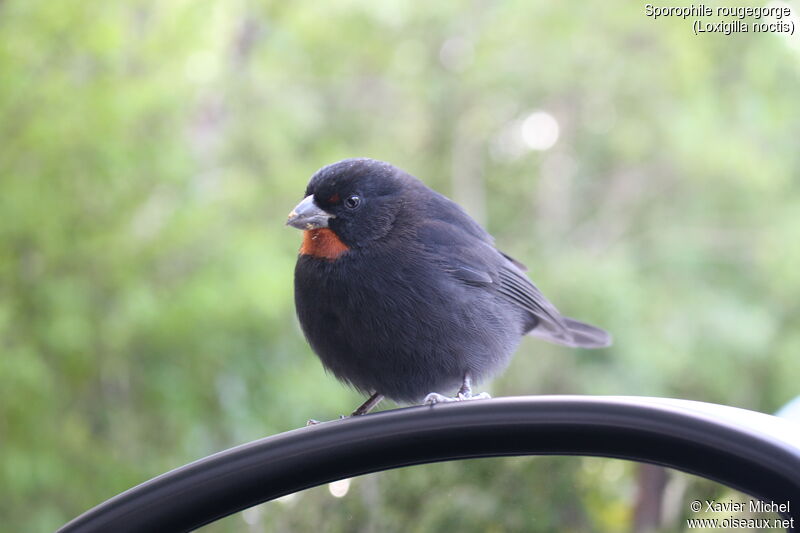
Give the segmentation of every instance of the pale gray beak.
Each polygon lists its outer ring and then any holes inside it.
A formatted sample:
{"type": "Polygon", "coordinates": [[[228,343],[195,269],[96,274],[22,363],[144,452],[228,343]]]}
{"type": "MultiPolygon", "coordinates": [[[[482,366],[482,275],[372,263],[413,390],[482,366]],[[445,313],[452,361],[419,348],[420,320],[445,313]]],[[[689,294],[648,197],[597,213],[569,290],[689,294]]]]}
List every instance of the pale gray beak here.
{"type": "Polygon", "coordinates": [[[308,230],[328,227],[329,219],[335,216],[321,209],[314,201],[313,195],[309,195],[300,202],[289,214],[286,224],[299,229],[308,230]]]}

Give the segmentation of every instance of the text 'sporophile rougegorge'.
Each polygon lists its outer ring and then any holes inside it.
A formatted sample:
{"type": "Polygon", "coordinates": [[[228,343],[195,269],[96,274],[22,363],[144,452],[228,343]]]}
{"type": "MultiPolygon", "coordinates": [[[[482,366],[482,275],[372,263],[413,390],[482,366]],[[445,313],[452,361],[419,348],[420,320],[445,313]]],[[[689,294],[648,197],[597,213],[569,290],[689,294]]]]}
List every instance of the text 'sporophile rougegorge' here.
{"type": "Polygon", "coordinates": [[[798,17],[789,4],[779,1],[774,1],[765,6],[708,6],[704,4],[693,4],[686,6],[661,6],[650,3],[644,4],[644,12],[647,17],[654,20],[675,19],[683,19],[691,24],[691,29],[695,35],[714,34],[730,35],[744,33],[781,33],[794,37],[798,22],[798,17]]]}

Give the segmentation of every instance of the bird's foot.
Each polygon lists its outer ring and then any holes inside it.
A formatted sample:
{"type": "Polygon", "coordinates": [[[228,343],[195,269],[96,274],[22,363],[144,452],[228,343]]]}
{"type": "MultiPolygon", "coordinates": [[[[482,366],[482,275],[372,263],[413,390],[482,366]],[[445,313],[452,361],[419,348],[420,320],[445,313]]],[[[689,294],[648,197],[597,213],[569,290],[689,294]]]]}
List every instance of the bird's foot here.
{"type": "Polygon", "coordinates": [[[469,391],[459,391],[455,397],[449,397],[435,392],[427,395],[423,401],[423,404],[429,405],[433,405],[437,403],[442,403],[463,401],[472,400],[490,399],[491,397],[488,393],[484,392],[474,395],[469,391]]]}
{"type": "MultiPolygon", "coordinates": [[[[350,416],[351,417],[359,416],[367,414],[370,411],[382,401],[384,396],[375,392],[371,397],[355,410],[350,416]]],[[[309,419],[306,423],[306,427],[320,424],[323,422],[313,419],[309,419]]],[[[339,420],[345,419],[350,417],[343,415],[339,415],[339,420]]]]}
{"type": "MultiPolygon", "coordinates": [[[[305,425],[306,427],[311,426],[313,426],[321,424],[328,421],[322,421],[314,419],[308,419],[305,425]]],[[[341,420],[349,417],[343,415],[339,415],[338,420],[341,420]]]]}
{"type": "Polygon", "coordinates": [[[429,405],[433,405],[437,403],[441,403],[457,401],[455,398],[448,397],[438,393],[432,392],[427,395],[423,400],[423,404],[429,405]]]}

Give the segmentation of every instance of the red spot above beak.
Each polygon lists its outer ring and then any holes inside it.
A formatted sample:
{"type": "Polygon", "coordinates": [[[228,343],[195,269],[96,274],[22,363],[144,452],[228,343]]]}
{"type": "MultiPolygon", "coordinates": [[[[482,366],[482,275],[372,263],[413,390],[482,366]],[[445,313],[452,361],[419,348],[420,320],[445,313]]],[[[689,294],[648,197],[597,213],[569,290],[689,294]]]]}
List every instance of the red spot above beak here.
{"type": "Polygon", "coordinates": [[[339,197],[338,193],[334,193],[333,195],[329,197],[328,202],[332,204],[335,204],[340,202],[340,195],[339,197]]]}

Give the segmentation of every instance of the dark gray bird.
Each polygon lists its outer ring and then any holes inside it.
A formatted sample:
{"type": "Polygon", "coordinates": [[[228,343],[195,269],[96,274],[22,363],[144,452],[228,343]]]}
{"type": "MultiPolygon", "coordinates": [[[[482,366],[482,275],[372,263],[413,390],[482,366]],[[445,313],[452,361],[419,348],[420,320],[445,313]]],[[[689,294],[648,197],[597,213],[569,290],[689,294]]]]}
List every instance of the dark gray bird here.
{"type": "Polygon", "coordinates": [[[454,202],[424,185],[420,180],[387,163],[370,159],[348,159],[319,169],[310,180],[303,199],[290,214],[286,224],[303,230],[303,239],[295,271],[295,297],[297,313],[306,338],[326,368],[341,380],[371,397],[352,414],[365,414],[385,397],[402,403],[432,402],[450,399],[438,393],[458,390],[456,399],[471,398],[471,384],[489,378],[505,368],[522,337],[527,334],[570,347],[597,348],[609,346],[612,340],[606,331],[562,315],[524,274],[525,266],[494,248],[492,237],[454,202]]]}

